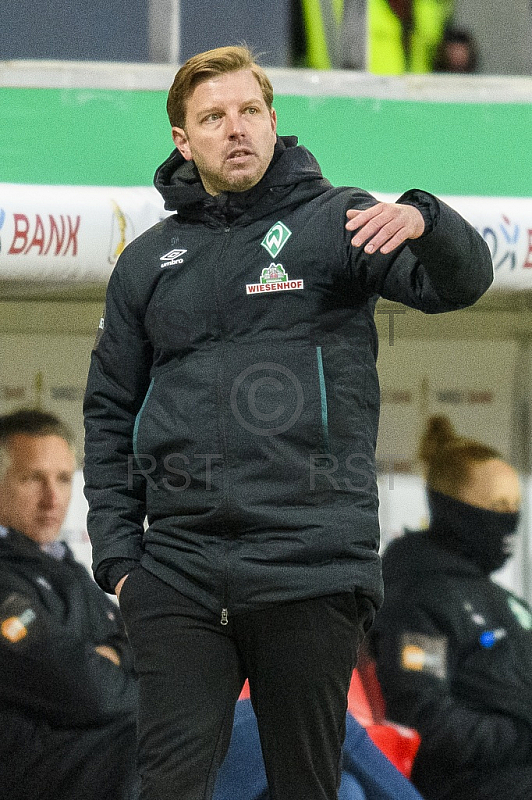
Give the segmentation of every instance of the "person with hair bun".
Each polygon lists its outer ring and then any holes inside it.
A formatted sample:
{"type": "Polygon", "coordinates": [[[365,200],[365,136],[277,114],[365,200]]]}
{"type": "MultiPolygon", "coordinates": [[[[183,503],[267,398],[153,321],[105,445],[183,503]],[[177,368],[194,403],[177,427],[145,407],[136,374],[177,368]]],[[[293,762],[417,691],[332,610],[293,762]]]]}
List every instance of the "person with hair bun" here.
{"type": "Polygon", "coordinates": [[[446,416],[433,416],[428,421],[420,441],[419,457],[424,469],[430,520],[428,530],[408,532],[390,543],[383,556],[385,599],[374,626],[370,642],[390,719],[419,730],[421,741],[412,772],[412,781],[427,800],[529,800],[532,795],[532,611],[526,602],[495,582],[490,575],[503,566],[511,554],[518,526],[521,499],[518,475],[495,448],[457,434],[446,416]]]}

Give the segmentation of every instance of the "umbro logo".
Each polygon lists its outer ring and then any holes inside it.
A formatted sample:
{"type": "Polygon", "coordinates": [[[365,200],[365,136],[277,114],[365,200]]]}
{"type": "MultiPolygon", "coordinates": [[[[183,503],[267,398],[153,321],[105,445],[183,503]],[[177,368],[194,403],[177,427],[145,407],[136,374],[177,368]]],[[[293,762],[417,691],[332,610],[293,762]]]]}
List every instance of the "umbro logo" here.
{"type": "Polygon", "coordinates": [[[161,268],[169,267],[170,266],[179,265],[183,263],[183,258],[180,257],[188,251],[185,249],[173,249],[166,254],[160,257],[161,264],[161,268]]]}

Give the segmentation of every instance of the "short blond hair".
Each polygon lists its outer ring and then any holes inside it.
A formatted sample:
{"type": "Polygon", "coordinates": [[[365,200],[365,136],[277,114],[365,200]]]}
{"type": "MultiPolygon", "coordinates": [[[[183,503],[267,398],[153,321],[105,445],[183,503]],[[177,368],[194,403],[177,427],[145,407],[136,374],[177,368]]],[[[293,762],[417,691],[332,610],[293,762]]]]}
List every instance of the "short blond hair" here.
{"type": "Polygon", "coordinates": [[[245,46],[227,46],[210,50],[196,55],[187,60],[176,74],[167,98],[167,112],[171,125],[184,129],[186,118],[186,107],[187,101],[198,84],[214,76],[236,71],[249,69],[258,81],[266,105],[271,111],[273,102],[273,87],[262,67],[258,65],[251,50],[245,46]]]}

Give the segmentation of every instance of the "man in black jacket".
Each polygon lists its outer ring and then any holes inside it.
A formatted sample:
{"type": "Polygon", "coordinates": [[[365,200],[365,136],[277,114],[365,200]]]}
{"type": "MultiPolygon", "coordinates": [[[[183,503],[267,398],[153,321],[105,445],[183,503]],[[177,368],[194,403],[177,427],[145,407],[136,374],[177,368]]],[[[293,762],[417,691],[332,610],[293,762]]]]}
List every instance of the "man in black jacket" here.
{"type": "Polygon", "coordinates": [[[57,539],[69,504],[75,464],[72,438],[66,426],[52,414],[29,410],[0,416],[0,671],[2,678],[0,685],[0,797],[4,800],[128,800],[138,796],[134,771],[136,695],[130,652],[118,609],[95,584],[83,566],[76,561],[67,545],[57,539]]]}
{"type": "Polygon", "coordinates": [[[92,360],[85,402],[85,483],[96,580],[105,591],[118,593],[139,676],[139,758],[143,800],[203,800],[210,797],[218,767],[228,746],[235,702],[246,676],[257,716],[271,796],[276,800],[332,800],[337,796],[347,692],[359,642],[382,599],[374,454],[379,406],[373,309],[379,295],[434,314],[472,304],[493,281],[491,259],[485,242],[459,215],[432,195],[413,189],[395,203],[380,203],[361,189],[335,188],[323,177],[315,158],[292,137],[277,137],[272,85],[245,47],[227,47],[194,56],[178,71],[166,103],[176,149],[156,173],[155,182],[173,215],[137,238],[121,255],[109,283],[105,314],[92,360]]]}

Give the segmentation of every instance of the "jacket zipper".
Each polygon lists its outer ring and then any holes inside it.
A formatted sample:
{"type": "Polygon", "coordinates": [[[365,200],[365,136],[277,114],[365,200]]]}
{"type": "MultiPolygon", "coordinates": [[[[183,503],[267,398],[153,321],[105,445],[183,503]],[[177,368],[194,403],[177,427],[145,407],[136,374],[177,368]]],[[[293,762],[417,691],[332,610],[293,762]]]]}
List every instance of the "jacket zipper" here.
{"type": "MultiPolygon", "coordinates": [[[[218,315],[221,337],[221,351],[219,368],[220,370],[217,390],[220,401],[220,408],[223,408],[223,396],[221,396],[221,391],[222,377],[224,369],[224,363],[225,347],[224,336],[226,328],[225,324],[223,302],[219,288],[218,277],[218,273],[216,273],[214,284],[215,290],[215,301],[218,315]]],[[[225,569],[222,605],[220,623],[223,626],[228,625],[228,571],[226,562],[225,569]]],[[[225,423],[221,414],[219,421],[219,427],[220,439],[225,463],[227,463],[228,457],[228,450],[226,436],[225,423]]],[[[223,235],[222,246],[219,255],[220,263],[227,246],[228,235],[232,234],[232,229],[230,225],[225,224],[223,227],[223,235]]],[[[224,495],[226,503],[229,503],[229,489],[227,483],[227,473],[223,477],[224,495]]]]}
{"type": "Polygon", "coordinates": [[[224,574],[224,579],[222,597],[222,603],[220,623],[222,626],[226,626],[228,623],[228,609],[229,581],[228,572],[227,549],[226,545],[225,559],[224,574]]]}

